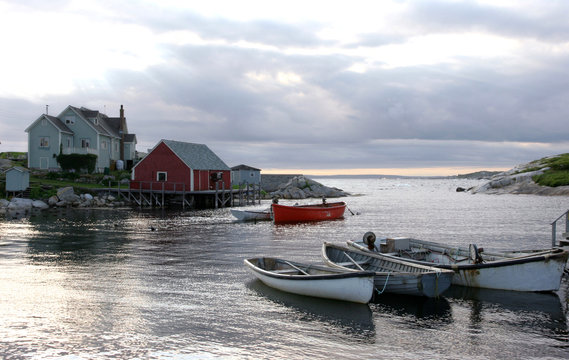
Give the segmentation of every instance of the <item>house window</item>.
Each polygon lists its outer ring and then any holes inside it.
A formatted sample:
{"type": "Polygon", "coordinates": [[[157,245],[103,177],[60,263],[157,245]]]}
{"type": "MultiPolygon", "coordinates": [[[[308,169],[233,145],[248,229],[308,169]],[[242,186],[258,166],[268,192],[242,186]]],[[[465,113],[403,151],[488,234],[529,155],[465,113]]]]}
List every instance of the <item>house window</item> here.
{"type": "Polygon", "coordinates": [[[166,182],[167,180],[167,172],[157,172],[157,181],[162,182],[166,182]]]}
{"type": "Polygon", "coordinates": [[[90,140],[88,139],[82,139],[81,142],[81,147],[84,148],[89,148],[90,146],[90,140]]]}
{"type": "Polygon", "coordinates": [[[49,137],[41,137],[40,140],[40,147],[44,148],[48,148],[49,146],[49,137]]]}
{"type": "Polygon", "coordinates": [[[101,144],[101,149],[106,150],[107,150],[107,143],[106,141],[102,141],[101,144]]]}
{"type": "Polygon", "coordinates": [[[67,140],[67,148],[70,148],[71,146],[71,140],[69,137],[67,140]]]}
{"type": "Polygon", "coordinates": [[[66,125],[70,125],[74,124],[74,120],[75,120],[73,116],[67,116],[65,119],[65,123],[66,125]]]}

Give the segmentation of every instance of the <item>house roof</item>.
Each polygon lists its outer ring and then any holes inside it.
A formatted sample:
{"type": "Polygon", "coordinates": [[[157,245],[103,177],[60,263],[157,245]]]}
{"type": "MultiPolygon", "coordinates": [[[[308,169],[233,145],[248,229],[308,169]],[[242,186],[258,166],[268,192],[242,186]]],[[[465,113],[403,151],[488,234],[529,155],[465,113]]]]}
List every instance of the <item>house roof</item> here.
{"type": "MultiPolygon", "coordinates": [[[[100,134],[112,137],[119,138],[121,137],[120,131],[120,118],[112,118],[96,110],[92,110],[84,107],[79,108],[69,105],[60,115],[64,114],[67,109],[71,109],[73,111],[79,116],[85,120],[87,124],[93,128],[100,134]],[[90,119],[94,119],[95,117],[97,120],[96,124],[90,119]]],[[[52,123],[59,131],[71,134],[75,134],[59,117],[43,114],[27,128],[25,130],[27,133],[39,121],[42,119],[46,119],[52,123]]],[[[125,135],[125,142],[136,142],[135,134],[128,134],[128,128],[126,128],[127,137],[125,135]]]]}
{"type": "Polygon", "coordinates": [[[253,167],[242,164],[240,165],[236,165],[238,166],[231,167],[231,170],[247,170],[260,171],[262,170],[253,167]]]}
{"type": "Polygon", "coordinates": [[[56,127],[59,131],[71,134],[73,134],[73,131],[67,127],[63,121],[62,121],[57,117],[52,116],[44,114],[43,114],[35,121],[29,126],[25,129],[25,132],[29,132],[31,128],[37,124],[37,123],[43,119],[46,119],[56,127]]]}
{"type": "Polygon", "coordinates": [[[11,168],[6,170],[5,173],[7,173],[11,171],[17,171],[23,173],[29,173],[30,171],[29,169],[19,166],[15,166],[11,168]]]}
{"type": "Polygon", "coordinates": [[[109,120],[108,116],[99,112],[100,111],[88,109],[84,107],[79,108],[72,106],[69,107],[85,120],[91,126],[99,133],[107,136],[116,137],[114,138],[120,137],[118,131],[109,120]],[[96,123],[90,120],[95,118],[98,119],[96,123]]]}
{"type": "Polygon", "coordinates": [[[131,143],[135,143],[137,142],[135,134],[125,134],[124,141],[127,142],[131,143]]]}
{"type": "Polygon", "coordinates": [[[171,140],[164,140],[160,140],[167,146],[190,168],[198,170],[231,170],[219,157],[204,144],[199,144],[183,142],[171,140]]]}
{"type": "Polygon", "coordinates": [[[46,118],[54,124],[60,131],[65,132],[72,134],[74,132],[58,118],[53,116],[48,115],[44,115],[45,119],[46,118]]]}

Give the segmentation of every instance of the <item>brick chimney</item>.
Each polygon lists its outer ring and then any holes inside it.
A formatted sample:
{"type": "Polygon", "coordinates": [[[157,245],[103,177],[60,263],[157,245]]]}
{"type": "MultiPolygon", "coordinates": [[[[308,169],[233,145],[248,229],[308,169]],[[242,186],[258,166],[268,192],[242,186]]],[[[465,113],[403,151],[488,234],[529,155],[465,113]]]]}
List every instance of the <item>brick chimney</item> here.
{"type": "Polygon", "coordinates": [[[124,110],[123,105],[121,105],[120,110],[120,122],[119,135],[121,136],[120,143],[120,158],[124,163],[124,143],[126,128],[126,121],[124,115],[124,110]]]}

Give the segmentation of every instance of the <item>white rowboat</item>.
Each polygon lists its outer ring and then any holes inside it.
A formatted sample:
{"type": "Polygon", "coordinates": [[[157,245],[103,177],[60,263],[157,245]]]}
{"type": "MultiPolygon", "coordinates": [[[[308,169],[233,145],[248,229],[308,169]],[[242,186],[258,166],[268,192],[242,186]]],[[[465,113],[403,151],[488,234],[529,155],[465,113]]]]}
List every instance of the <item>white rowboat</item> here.
{"type": "Polygon", "coordinates": [[[341,268],[356,269],[375,272],[374,282],[378,293],[390,293],[415,296],[438,297],[450,287],[452,278],[454,274],[452,270],[446,270],[418,264],[413,264],[377,253],[359,251],[355,249],[324,242],[322,249],[322,256],[327,265],[341,268]]]}
{"type": "Polygon", "coordinates": [[[263,257],[259,258],[245,259],[244,263],[257,278],[268,286],[287,292],[302,295],[361,303],[368,303],[372,298],[374,287],[373,281],[374,273],[370,272],[338,269],[320,265],[303,264],[275,258],[263,257]]]}
{"type": "Polygon", "coordinates": [[[231,214],[240,221],[252,221],[271,220],[271,214],[270,210],[241,210],[231,209],[231,214]]]}

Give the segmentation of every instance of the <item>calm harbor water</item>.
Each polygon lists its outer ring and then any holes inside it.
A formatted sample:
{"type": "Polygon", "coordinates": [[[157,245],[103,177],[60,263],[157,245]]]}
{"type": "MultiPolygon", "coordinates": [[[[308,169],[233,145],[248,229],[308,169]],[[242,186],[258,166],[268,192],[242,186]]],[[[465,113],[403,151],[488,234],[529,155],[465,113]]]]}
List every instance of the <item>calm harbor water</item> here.
{"type": "Polygon", "coordinates": [[[305,359],[324,358],[362,359],[383,358],[420,359],[569,358],[567,278],[558,293],[546,294],[452,288],[441,299],[385,296],[368,305],[321,300],[287,294],[266,287],[247,272],[242,259],[266,254],[304,262],[319,262],[322,240],[343,244],[347,239],[359,239],[368,230],[380,236],[406,236],[461,245],[475,243],[487,249],[542,248],[551,246],[551,222],[569,208],[568,198],[518,195],[474,195],[455,192],[456,186],[469,187],[478,182],[468,180],[315,178],[326,185],[338,187],[357,195],[345,198],[350,210],[341,221],[277,226],[269,222],[235,223],[228,209],[188,211],[84,209],[43,211],[26,216],[0,215],[0,357],[6,359],[31,358],[101,359],[112,358],[166,359],[267,358],[305,359]]]}

